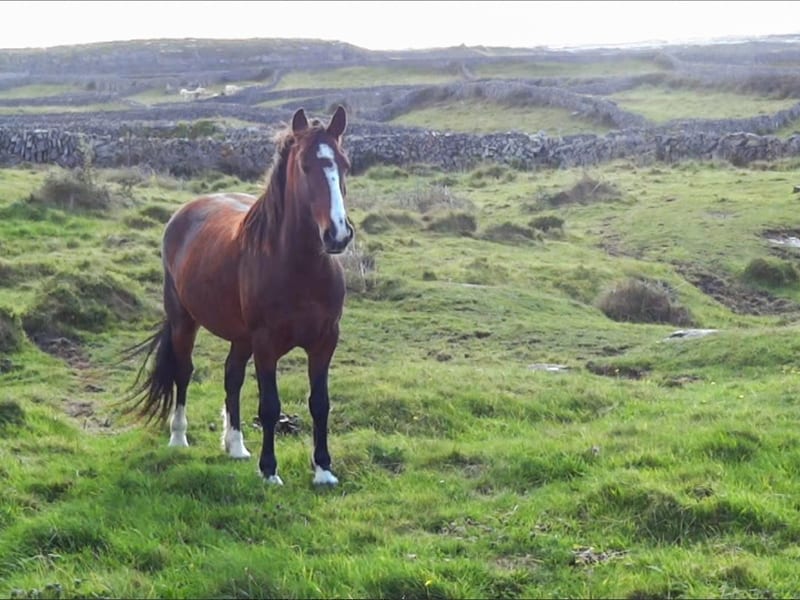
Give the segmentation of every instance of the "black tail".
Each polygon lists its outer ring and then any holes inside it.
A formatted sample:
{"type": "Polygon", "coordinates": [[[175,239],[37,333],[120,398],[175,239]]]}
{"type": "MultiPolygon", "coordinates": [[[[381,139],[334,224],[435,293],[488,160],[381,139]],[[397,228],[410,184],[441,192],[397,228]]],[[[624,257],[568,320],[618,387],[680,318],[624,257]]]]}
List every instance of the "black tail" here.
{"type": "Polygon", "coordinates": [[[174,392],[177,364],[171,340],[171,327],[168,321],[164,321],[156,332],[142,342],[123,351],[123,360],[128,360],[144,353],[144,360],[130,389],[124,400],[126,405],[124,411],[127,415],[136,411],[138,418],[145,418],[148,424],[154,419],[159,423],[164,423],[170,414],[174,403],[174,392]],[[155,360],[149,373],[143,378],[149,359],[155,350],[155,360]]]}

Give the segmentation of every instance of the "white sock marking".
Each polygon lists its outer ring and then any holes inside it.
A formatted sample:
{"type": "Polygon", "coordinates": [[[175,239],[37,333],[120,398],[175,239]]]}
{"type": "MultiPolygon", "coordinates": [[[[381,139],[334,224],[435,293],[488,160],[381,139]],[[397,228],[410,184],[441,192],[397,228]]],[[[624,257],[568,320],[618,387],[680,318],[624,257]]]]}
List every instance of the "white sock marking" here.
{"type": "Polygon", "coordinates": [[[222,412],[223,423],[222,444],[223,449],[233,458],[240,459],[249,458],[251,455],[244,445],[243,435],[242,431],[230,427],[230,421],[228,413],[224,406],[222,412]]]}
{"type": "Polygon", "coordinates": [[[335,154],[332,148],[326,144],[320,144],[317,153],[317,157],[323,159],[329,159],[332,164],[323,168],[329,185],[331,197],[331,201],[330,216],[336,232],[336,241],[340,242],[344,240],[347,235],[346,212],[339,182],[340,177],[338,167],[335,161],[335,154]]]}
{"type": "Polygon", "coordinates": [[[189,446],[186,434],[188,423],[185,413],[185,406],[178,405],[176,407],[170,423],[170,428],[171,432],[170,439],[168,446],[173,447],[187,447],[189,446]]]}
{"type": "Polygon", "coordinates": [[[277,474],[266,477],[265,476],[265,481],[269,484],[271,485],[282,486],[284,485],[282,480],[277,474]]]}
{"type": "Polygon", "coordinates": [[[313,480],[313,485],[334,485],[338,484],[338,479],[328,470],[323,469],[315,464],[315,474],[313,480]]]}

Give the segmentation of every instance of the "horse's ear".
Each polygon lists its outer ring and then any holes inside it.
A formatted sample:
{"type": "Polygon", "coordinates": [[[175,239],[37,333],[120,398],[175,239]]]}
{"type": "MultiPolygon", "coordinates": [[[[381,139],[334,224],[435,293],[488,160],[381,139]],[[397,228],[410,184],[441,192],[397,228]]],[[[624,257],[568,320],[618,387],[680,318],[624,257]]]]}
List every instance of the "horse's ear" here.
{"type": "Polygon", "coordinates": [[[303,108],[299,108],[294,114],[292,121],[292,129],[293,133],[297,133],[304,130],[308,127],[308,121],[303,108]]]}
{"type": "Polygon", "coordinates": [[[336,138],[340,138],[343,134],[346,128],[347,122],[346,112],[343,106],[339,105],[331,119],[331,120],[327,128],[327,132],[336,138]]]}

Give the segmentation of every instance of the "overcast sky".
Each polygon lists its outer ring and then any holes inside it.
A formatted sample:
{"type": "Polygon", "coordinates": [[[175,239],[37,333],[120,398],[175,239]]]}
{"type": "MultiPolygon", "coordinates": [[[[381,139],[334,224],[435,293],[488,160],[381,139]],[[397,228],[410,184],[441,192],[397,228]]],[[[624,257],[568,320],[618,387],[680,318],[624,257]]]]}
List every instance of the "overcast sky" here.
{"type": "Polygon", "coordinates": [[[375,1],[203,1],[16,1],[0,1],[0,48],[48,47],[58,45],[134,39],[176,38],[304,38],[336,40],[375,50],[443,47],[457,45],[573,47],[651,42],[668,43],[775,34],[800,34],[800,3],[787,1],[687,1],[627,1],[617,2],[587,1],[454,1],[432,2],[406,0],[393,2],[375,1]]]}

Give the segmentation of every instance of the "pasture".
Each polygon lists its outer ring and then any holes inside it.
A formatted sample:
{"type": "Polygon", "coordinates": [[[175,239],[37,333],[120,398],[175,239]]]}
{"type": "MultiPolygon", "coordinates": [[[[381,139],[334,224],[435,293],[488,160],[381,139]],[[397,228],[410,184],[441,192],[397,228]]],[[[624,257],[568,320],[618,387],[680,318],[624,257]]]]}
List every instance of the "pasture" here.
{"type": "MultiPolygon", "coordinates": [[[[376,167],[348,180],[348,210],[357,230],[355,251],[345,256],[349,285],[340,341],[330,374],[330,447],[339,487],[313,489],[308,462],[311,445],[304,355],[295,351],[280,362],[278,384],[290,426],[276,441],[284,487],[268,487],[258,478],[256,459],[233,461],[220,448],[224,343],[201,331],[187,403],[190,448],[167,448],[167,428],[144,428],[121,416],[117,403],[133,380],[139,362],[119,362],[120,351],[147,336],[161,317],[160,235],[172,211],[199,192],[220,190],[258,193],[262,184],[211,173],[190,181],[134,171],[95,171],[90,178],[106,193],[95,206],[67,206],[44,193],[49,168],[0,169],[0,486],[0,595],[23,597],[373,597],[402,598],[547,597],[707,598],[712,597],[795,597],[800,589],[798,494],[800,490],[800,328],[798,321],[800,250],[771,241],[798,235],[795,162],[743,167],[701,162],[650,166],[620,161],[596,168],[525,172],[492,165],[452,174],[422,166],[376,167]],[[613,321],[599,306],[631,279],[658,288],[683,317],[682,323],[613,321]],[[670,338],[685,327],[717,330],[702,338],[670,338]],[[750,268],[757,258],[783,277],[769,279],[750,268]]],[[[254,454],[260,450],[252,363],[242,393],[243,434],[254,454]]]]}

